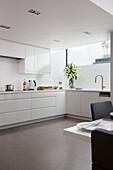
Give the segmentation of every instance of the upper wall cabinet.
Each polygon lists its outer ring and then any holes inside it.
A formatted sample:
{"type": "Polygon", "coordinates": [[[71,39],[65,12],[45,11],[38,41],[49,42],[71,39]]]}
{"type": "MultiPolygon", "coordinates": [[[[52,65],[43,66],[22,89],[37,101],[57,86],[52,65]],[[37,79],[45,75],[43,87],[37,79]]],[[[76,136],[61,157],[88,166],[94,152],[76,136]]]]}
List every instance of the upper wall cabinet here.
{"type": "Polygon", "coordinates": [[[8,41],[4,40],[0,40],[0,56],[9,57],[13,58],[17,58],[24,59],[25,57],[25,45],[21,44],[8,41]]]}
{"type": "Polygon", "coordinates": [[[34,73],[35,71],[35,51],[34,47],[30,46],[26,46],[26,57],[24,61],[22,61],[24,65],[24,67],[22,68],[24,68],[23,72],[28,73],[34,73]]]}
{"type": "Polygon", "coordinates": [[[48,74],[50,73],[51,59],[50,51],[49,49],[41,48],[30,46],[26,46],[26,56],[25,60],[21,60],[17,62],[19,62],[19,73],[25,73],[40,74],[48,74]]]}
{"type": "Polygon", "coordinates": [[[37,73],[50,73],[50,50],[41,48],[37,48],[36,46],[35,51],[35,68],[37,73]]]}

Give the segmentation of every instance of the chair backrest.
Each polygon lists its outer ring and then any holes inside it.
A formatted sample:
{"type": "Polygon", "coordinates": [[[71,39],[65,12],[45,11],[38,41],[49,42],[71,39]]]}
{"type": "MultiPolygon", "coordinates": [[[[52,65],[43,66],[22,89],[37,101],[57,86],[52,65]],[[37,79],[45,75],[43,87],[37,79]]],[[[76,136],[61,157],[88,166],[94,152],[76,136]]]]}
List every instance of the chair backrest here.
{"type": "Polygon", "coordinates": [[[113,132],[111,132],[106,130],[98,129],[93,131],[92,130],[91,139],[92,155],[92,170],[113,170],[113,132]]]}
{"type": "Polygon", "coordinates": [[[95,120],[107,117],[109,117],[109,113],[112,112],[113,112],[113,109],[111,101],[107,101],[103,102],[93,103],[90,105],[91,107],[92,120],[95,120]]]}

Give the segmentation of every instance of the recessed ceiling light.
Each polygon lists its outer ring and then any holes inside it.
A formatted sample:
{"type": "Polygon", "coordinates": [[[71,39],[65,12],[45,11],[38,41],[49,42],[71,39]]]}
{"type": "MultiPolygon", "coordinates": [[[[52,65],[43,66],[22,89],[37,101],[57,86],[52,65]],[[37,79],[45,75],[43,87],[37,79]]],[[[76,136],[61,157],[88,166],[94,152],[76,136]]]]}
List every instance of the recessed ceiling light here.
{"type": "Polygon", "coordinates": [[[61,41],[57,40],[52,40],[55,42],[59,43],[61,41]]]}
{"type": "Polygon", "coordinates": [[[36,10],[32,9],[28,10],[28,12],[36,15],[40,15],[40,12],[36,10]]]}
{"type": "Polygon", "coordinates": [[[0,28],[6,29],[10,29],[11,27],[3,25],[0,25],[0,28]]]}
{"type": "Polygon", "coordinates": [[[91,32],[85,31],[84,34],[89,35],[91,34],[91,32]]]}

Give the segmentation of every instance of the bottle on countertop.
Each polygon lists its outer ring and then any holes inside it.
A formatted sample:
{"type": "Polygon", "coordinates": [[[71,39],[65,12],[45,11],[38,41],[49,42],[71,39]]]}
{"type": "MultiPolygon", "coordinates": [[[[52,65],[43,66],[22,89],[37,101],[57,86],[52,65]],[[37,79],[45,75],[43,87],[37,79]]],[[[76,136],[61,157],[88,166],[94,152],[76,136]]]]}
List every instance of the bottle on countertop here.
{"type": "Polygon", "coordinates": [[[24,78],[23,87],[23,91],[26,91],[27,89],[27,83],[25,79],[24,78]]]}
{"type": "Polygon", "coordinates": [[[63,89],[62,84],[62,82],[59,82],[59,90],[63,89]]]}

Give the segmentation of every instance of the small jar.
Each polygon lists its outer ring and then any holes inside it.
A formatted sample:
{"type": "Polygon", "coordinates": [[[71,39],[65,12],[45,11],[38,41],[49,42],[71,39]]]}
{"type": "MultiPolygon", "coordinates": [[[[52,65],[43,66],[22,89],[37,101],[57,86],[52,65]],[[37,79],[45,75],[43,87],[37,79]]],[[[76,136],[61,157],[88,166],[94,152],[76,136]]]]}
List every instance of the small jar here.
{"type": "Polygon", "coordinates": [[[62,82],[59,82],[59,90],[63,89],[62,84],[62,82]]]}

